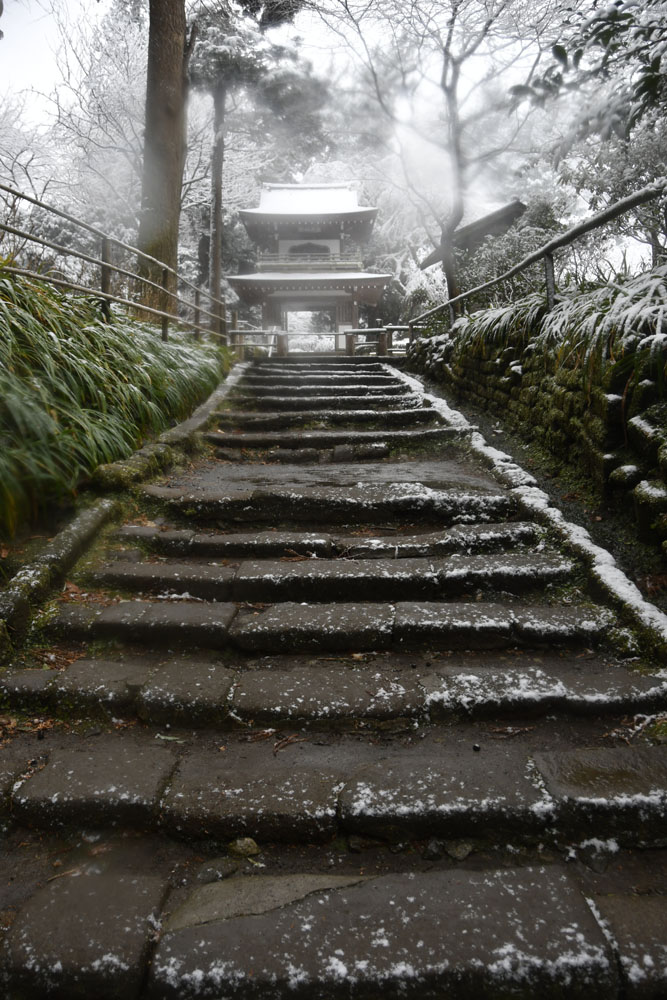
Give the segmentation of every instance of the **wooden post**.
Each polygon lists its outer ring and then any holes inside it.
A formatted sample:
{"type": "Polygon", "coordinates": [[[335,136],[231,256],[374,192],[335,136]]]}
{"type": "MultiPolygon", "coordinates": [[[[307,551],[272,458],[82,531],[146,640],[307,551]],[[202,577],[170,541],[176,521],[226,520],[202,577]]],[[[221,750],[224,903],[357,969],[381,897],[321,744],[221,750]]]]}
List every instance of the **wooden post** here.
{"type": "Polygon", "coordinates": [[[389,329],[388,331],[387,329],[387,347],[390,351],[393,347],[393,330],[389,329]]]}
{"type": "Polygon", "coordinates": [[[413,343],[416,337],[414,324],[413,323],[409,323],[409,343],[413,343]]]}
{"type": "Polygon", "coordinates": [[[280,357],[286,357],[288,354],[288,338],[287,334],[283,333],[278,333],[277,338],[277,355],[280,357]]]}
{"type": "Polygon", "coordinates": [[[553,254],[547,252],[544,256],[545,278],[546,287],[547,309],[548,313],[553,310],[555,303],[555,298],[556,288],[555,284],[554,261],[553,254]]]}
{"type": "Polygon", "coordinates": [[[231,315],[231,326],[233,330],[237,330],[239,325],[239,317],[238,310],[232,310],[231,315]]]}
{"type": "MultiPolygon", "coordinates": [[[[162,297],[161,295],[162,309],[163,313],[167,313],[168,301],[167,289],[168,290],[169,273],[167,268],[163,268],[162,273],[162,286],[164,290],[162,297]]],[[[169,319],[167,315],[163,315],[161,319],[162,320],[161,337],[162,341],[166,342],[168,338],[169,319]]]]}
{"type": "Polygon", "coordinates": [[[377,347],[377,352],[378,356],[387,356],[387,332],[384,330],[378,334],[377,347]]]}
{"type": "Polygon", "coordinates": [[[353,356],[355,352],[355,344],[356,338],[355,334],[351,333],[345,333],[345,341],[346,355],[353,356]]]}
{"type": "MultiPolygon", "coordinates": [[[[109,295],[111,291],[111,270],[109,266],[111,258],[111,249],[109,240],[106,236],[102,238],[101,247],[101,259],[102,261],[100,282],[102,294],[109,295]]],[[[107,297],[103,298],[101,307],[104,319],[107,323],[111,321],[111,306],[110,301],[107,297]]]]}
{"type": "Polygon", "coordinates": [[[200,332],[199,328],[200,324],[200,292],[199,288],[196,288],[194,294],[194,323],[195,329],[194,334],[196,339],[200,340],[200,332]]]}

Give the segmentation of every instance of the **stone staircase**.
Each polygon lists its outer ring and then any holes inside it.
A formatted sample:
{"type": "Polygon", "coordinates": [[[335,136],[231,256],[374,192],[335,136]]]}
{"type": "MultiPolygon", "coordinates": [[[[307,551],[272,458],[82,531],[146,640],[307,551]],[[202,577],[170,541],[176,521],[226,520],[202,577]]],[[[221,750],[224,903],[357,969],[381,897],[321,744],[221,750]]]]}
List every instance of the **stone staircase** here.
{"type": "Polygon", "coordinates": [[[516,496],[471,455],[465,433],[398,371],[377,361],[292,358],[250,365],[207,436],[208,455],[141,491],[139,511],[79,564],[62,600],[42,618],[43,652],[63,669],[15,665],[0,681],[9,709],[66,720],[11,742],[2,761],[6,848],[0,864],[6,887],[0,903],[5,933],[0,970],[8,997],[190,998],[569,997],[631,998],[667,996],[666,850],[667,749],[643,735],[667,701],[667,678],[658,668],[619,651],[623,631],[613,611],[592,594],[585,567],[518,506],[516,496]]]}

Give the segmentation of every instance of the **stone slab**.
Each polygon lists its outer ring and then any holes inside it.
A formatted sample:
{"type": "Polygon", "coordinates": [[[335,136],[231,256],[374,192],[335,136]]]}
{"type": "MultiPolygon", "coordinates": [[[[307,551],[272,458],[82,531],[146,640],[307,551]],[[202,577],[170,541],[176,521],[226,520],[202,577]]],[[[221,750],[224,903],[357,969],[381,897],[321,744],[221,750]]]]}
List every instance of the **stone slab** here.
{"type": "Polygon", "coordinates": [[[38,704],[48,704],[51,699],[53,687],[58,675],[55,671],[42,669],[25,669],[11,668],[0,677],[0,696],[6,699],[13,708],[31,708],[38,704]]]}
{"type": "Polygon", "coordinates": [[[241,916],[255,915],[270,912],[305,898],[312,893],[344,888],[366,881],[365,877],[307,873],[300,874],[258,877],[245,876],[205,885],[195,890],[187,899],[164,923],[164,931],[169,932],[222,920],[228,920],[241,916]]]}
{"type": "Polygon", "coordinates": [[[496,1000],[500,997],[540,997],[544,1000],[608,1000],[617,994],[616,968],[607,944],[586,903],[566,873],[560,869],[534,868],[383,876],[351,886],[324,888],[263,913],[234,916],[169,931],[160,940],[151,970],[147,993],[149,1000],[188,1000],[224,997],[233,1000],[256,995],[271,1000],[292,996],[311,1000],[392,997],[438,1000],[446,996],[464,1000],[496,1000]]]}
{"type": "Polygon", "coordinates": [[[224,449],[261,449],[282,448],[291,449],[328,448],[343,445],[354,446],[382,442],[393,446],[425,443],[457,438],[459,435],[456,429],[444,426],[432,428],[377,430],[322,430],[246,432],[211,432],[205,436],[211,444],[224,449]]]}
{"type": "Polygon", "coordinates": [[[191,549],[192,555],[218,555],[223,557],[270,558],[289,557],[295,555],[315,556],[324,558],[331,554],[332,546],[331,537],[325,533],[274,531],[257,531],[252,533],[226,534],[196,534],[193,539],[191,549]]]}
{"type": "Polygon", "coordinates": [[[170,476],[165,486],[193,497],[200,493],[207,495],[217,492],[224,493],[234,485],[247,490],[262,487],[336,487],[404,484],[403,488],[456,489],[457,492],[478,490],[497,495],[499,491],[496,480],[475,462],[463,458],[425,461],[338,464],[334,468],[321,464],[313,468],[299,466],[293,467],[249,464],[221,464],[214,462],[205,464],[190,472],[170,476]]]}
{"type": "Polygon", "coordinates": [[[228,840],[240,836],[248,836],[260,841],[320,841],[332,836],[336,827],[337,792],[342,774],[332,768],[324,749],[297,743],[280,752],[274,752],[272,741],[245,745],[228,744],[221,749],[193,752],[182,760],[163,799],[161,810],[161,823],[172,835],[200,840],[228,840]]]}
{"type": "Polygon", "coordinates": [[[235,604],[180,601],[149,602],[141,601],[124,601],[103,609],[93,622],[91,630],[96,637],[126,641],[149,642],[174,642],[180,644],[198,643],[204,646],[217,647],[226,645],[229,626],[237,611],[235,604]]]}
{"type": "Polygon", "coordinates": [[[256,386],[278,386],[281,390],[284,386],[288,391],[293,386],[301,387],[314,385],[318,387],[329,387],[336,388],[341,385],[358,384],[362,381],[364,385],[389,386],[406,385],[400,379],[388,374],[352,371],[344,372],[334,371],[315,373],[311,372],[275,373],[266,373],[259,371],[252,371],[247,374],[240,384],[239,388],[244,389],[256,386]]]}
{"type": "Polygon", "coordinates": [[[592,641],[600,637],[605,628],[615,623],[615,617],[610,611],[599,606],[573,606],[534,607],[517,607],[515,618],[515,630],[523,641],[547,645],[588,641],[592,641]]]}
{"type": "Polygon", "coordinates": [[[339,799],[339,818],[343,829],[391,839],[434,836],[450,838],[475,836],[496,844],[517,835],[524,839],[535,835],[542,828],[545,805],[544,792],[534,780],[532,765],[523,747],[494,745],[477,752],[470,744],[421,749],[400,753],[379,753],[375,762],[355,772],[346,782],[339,799]]]}
{"type": "Polygon", "coordinates": [[[134,658],[120,660],[82,659],[74,662],[63,672],[56,676],[54,684],[54,692],[58,699],[73,703],[82,707],[101,707],[110,712],[120,714],[134,711],[138,691],[148,680],[154,668],[154,663],[134,658]]]}
{"type": "Polygon", "coordinates": [[[348,395],[337,395],[326,394],[302,396],[288,395],[274,395],[256,396],[238,393],[234,400],[235,404],[242,406],[249,411],[294,411],[299,410],[311,412],[316,416],[320,411],[333,409],[344,410],[372,407],[374,402],[378,409],[397,408],[413,408],[421,405],[421,396],[411,393],[389,397],[379,396],[373,399],[364,394],[348,395]]]}
{"type": "Polygon", "coordinates": [[[138,542],[146,544],[159,551],[165,550],[187,554],[190,549],[190,544],[195,533],[193,530],[179,529],[163,530],[159,528],[147,525],[123,525],[115,532],[115,537],[121,541],[138,542]]]}
{"type": "Polygon", "coordinates": [[[594,904],[614,941],[614,948],[619,958],[624,991],[624,1000],[663,1000],[667,993],[667,905],[663,895],[649,896],[624,893],[625,894],[595,895],[594,904]]]}
{"type": "MultiPolygon", "coordinates": [[[[497,519],[510,513],[513,505],[507,496],[479,491],[467,491],[433,488],[419,484],[400,483],[384,484],[365,484],[361,475],[357,486],[289,486],[274,488],[226,487],[188,492],[178,487],[148,486],[144,491],[146,495],[170,505],[181,513],[201,521],[226,517],[239,521],[278,523],[285,521],[336,524],[365,524],[396,520],[413,522],[417,518],[427,518],[442,524],[497,519]]],[[[286,468],[280,465],[266,465],[265,469],[286,468]]]]}
{"type": "Polygon", "coordinates": [[[405,648],[414,648],[422,643],[437,644],[442,648],[490,649],[503,647],[512,642],[527,645],[551,647],[599,639],[610,616],[603,608],[555,607],[540,605],[458,602],[443,603],[431,602],[396,602],[395,642],[405,648]]]}
{"type": "Polygon", "coordinates": [[[557,804],[560,825],[567,830],[594,832],[597,837],[616,835],[631,838],[632,843],[664,841],[667,810],[667,746],[643,747],[642,746],[588,748],[559,752],[535,754],[535,762],[544,780],[549,793],[557,804]]]}
{"type": "Polygon", "coordinates": [[[97,583],[105,587],[118,588],[136,593],[169,594],[178,594],[214,601],[223,601],[230,600],[232,596],[232,583],[236,574],[236,568],[195,562],[154,562],[133,564],[120,560],[106,564],[94,573],[94,577],[97,583]]]}
{"type": "Polygon", "coordinates": [[[407,407],[402,409],[390,409],[320,410],[315,418],[309,411],[303,410],[253,413],[245,411],[226,411],[218,415],[218,424],[222,427],[234,426],[249,430],[276,430],[291,426],[296,427],[311,423],[315,419],[322,428],[344,424],[359,425],[375,423],[383,427],[400,427],[435,422],[435,413],[430,407],[407,407]]]}
{"type": "Polygon", "coordinates": [[[0,966],[7,997],[19,997],[23,1000],[43,1000],[46,996],[74,1000],[113,1000],[138,998],[141,993],[158,918],[167,887],[161,878],[153,875],[103,873],[61,877],[40,889],[23,908],[14,922],[3,945],[0,966]]]}
{"type": "Polygon", "coordinates": [[[112,734],[72,742],[72,747],[56,749],[52,752],[46,765],[15,788],[12,797],[14,817],[36,827],[69,826],[78,825],[92,827],[101,825],[147,827],[155,822],[154,812],[161,792],[177,761],[172,750],[149,741],[128,742],[127,736],[112,734]]]}
{"type": "MultiPolygon", "coordinates": [[[[236,600],[293,601],[315,599],[323,601],[359,599],[373,601],[419,598],[436,599],[444,594],[453,594],[475,586],[491,586],[508,591],[517,591],[565,578],[571,572],[572,563],[555,555],[518,553],[513,555],[490,554],[477,556],[452,555],[448,558],[437,557],[389,559],[384,558],[344,560],[313,559],[301,562],[270,561],[242,562],[234,578],[232,594],[236,600]]],[[[193,593],[198,593],[199,585],[192,582],[193,593]]]]}
{"type": "Polygon", "coordinates": [[[462,524],[436,531],[427,531],[420,534],[408,534],[398,533],[394,535],[367,537],[350,535],[333,537],[333,545],[340,555],[350,558],[397,558],[442,555],[454,552],[473,553],[507,547],[514,547],[535,541],[537,532],[536,525],[525,522],[507,522],[499,524],[462,524]]]}
{"type": "Polygon", "coordinates": [[[433,718],[456,714],[470,716],[487,716],[495,713],[564,711],[585,714],[598,714],[604,712],[653,711],[667,702],[667,681],[600,662],[554,659],[527,661],[522,658],[521,665],[513,666],[501,661],[489,661],[478,667],[446,666],[429,675],[422,675],[419,681],[425,692],[426,705],[433,718]]]}
{"type": "Polygon", "coordinates": [[[330,669],[323,666],[304,666],[288,670],[262,669],[243,672],[233,692],[233,712],[242,719],[270,723],[285,720],[292,722],[322,722],[333,723],[347,720],[364,719],[382,720],[413,717],[423,709],[424,698],[413,672],[378,670],[372,667],[330,669]]]}
{"type": "Polygon", "coordinates": [[[392,606],[383,604],[361,605],[356,603],[320,604],[296,604],[287,602],[264,610],[240,612],[230,630],[230,640],[241,649],[254,651],[337,650],[358,651],[385,648],[391,644],[394,610],[392,606]]]}
{"type": "Polygon", "coordinates": [[[345,384],[333,384],[327,380],[322,382],[318,385],[300,385],[289,382],[282,382],[271,385],[249,385],[243,382],[239,387],[239,392],[246,392],[253,396],[262,397],[268,397],[285,395],[309,398],[320,396],[327,392],[334,392],[338,396],[388,397],[407,395],[410,391],[406,385],[397,381],[389,385],[370,385],[362,377],[356,381],[346,380],[345,384]]]}
{"type": "Polygon", "coordinates": [[[220,725],[228,715],[228,695],[236,675],[234,671],[214,663],[185,662],[176,660],[159,666],[153,674],[151,680],[142,687],[137,700],[137,710],[140,717],[155,725],[220,725]]]}
{"type": "Polygon", "coordinates": [[[470,603],[460,602],[446,604],[434,602],[397,602],[396,607],[396,617],[394,629],[394,643],[405,648],[418,648],[425,644],[454,649],[490,649],[507,647],[512,641],[513,611],[505,605],[483,602],[470,603]]]}

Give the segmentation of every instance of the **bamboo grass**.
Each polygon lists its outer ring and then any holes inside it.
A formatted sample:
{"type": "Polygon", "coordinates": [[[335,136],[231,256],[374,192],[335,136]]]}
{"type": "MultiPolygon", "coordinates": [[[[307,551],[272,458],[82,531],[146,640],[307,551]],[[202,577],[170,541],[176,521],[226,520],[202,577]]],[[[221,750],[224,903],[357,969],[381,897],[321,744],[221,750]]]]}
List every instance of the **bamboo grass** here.
{"type": "Polygon", "coordinates": [[[535,351],[559,366],[581,367],[592,376],[611,364],[622,366],[627,372],[628,381],[649,377],[655,380],[662,395],[667,379],[667,265],[632,277],[561,298],[547,314],[543,297],[538,292],[503,307],[482,309],[457,321],[445,339],[458,350],[480,351],[488,347],[512,346],[521,350],[535,351]]]}
{"type": "Polygon", "coordinates": [[[165,344],[153,328],[115,313],[111,324],[103,322],[100,306],[95,300],[56,291],[45,284],[4,274],[0,265],[0,534],[11,535],[20,522],[73,495],[81,482],[100,464],[128,456],[147,435],[156,435],[171,422],[185,417],[218,383],[224,370],[224,358],[217,348],[199,345],[177,334],[165,344]]]}

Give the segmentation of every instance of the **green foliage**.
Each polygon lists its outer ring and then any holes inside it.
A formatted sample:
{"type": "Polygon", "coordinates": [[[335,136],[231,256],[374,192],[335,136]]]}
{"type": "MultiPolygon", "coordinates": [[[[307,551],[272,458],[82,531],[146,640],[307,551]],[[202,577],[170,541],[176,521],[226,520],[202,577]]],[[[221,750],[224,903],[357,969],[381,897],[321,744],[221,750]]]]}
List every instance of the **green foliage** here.
{"type": "MultiPolygon", "coordinates": [[[[582,368],[592,379],[611,365],[628,386],[644,378],[655,380],[660,395],[664,395],[667,382],[667,265],[623,281],[611,281],[600,287],[561,299],[550,313],[546,312],[543,294],[535,293],[509,305],[481,310],[457,321],[449,334],[434,339],[457,351],[484,351],[486,347],[512,347],[540,354],[553,365],[582,368]]],[[[430,350],[437,353],[438,345],[434,343],[430,350]]]]}
{"type": "Polygon", "coordinates": [[[158,433],[173,420],[183,418],[219,382],[222,362],[218,351],[179,338],[165,344],[151,327],[118,316],[107,326],[95,301],[57,292],[46,285],[9,276],[0,270],[0,532],[10,534],[21,520],[72,494],[80,482],[99,464],[114,461],[131,453],[144,435],[158,433]]]}
{"type": "Polygon", "coordinates": [[[659,117],[667,98],[667,45],[665,33],[666,0],[645,0],[641,3],[615,0],[611,4],[599,6],[594,2],[589,5],[568,8],[568,18],[563,24],[559,41],[551,49],[553,61],[540,76],[534,73],[527,84],[510,88],[515,105],[527,100],[538,106],[544,106],[546,101],[568,91],[590,91],[590,96],[577,120],[577,131],[582,135],[597,133],[605,140],[615,135],[623,139],[642,119],[659,117]],[[600,84],[607,84],[604,101],[599,103],[595,92],[600,84]]]}
{"type": "Polygon", "coordinates": [[[484,345],[524,345],[539,328],[539,323],[545,312],[544,296],[540,293],[534,292],[528,296],[508,305],[480,310],[467,317],[457,320],[452,329],[452,335],[460,346],[478,347],[484,345]]]}

